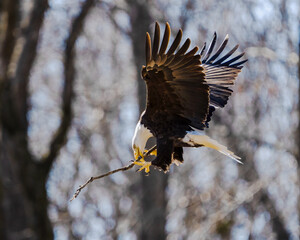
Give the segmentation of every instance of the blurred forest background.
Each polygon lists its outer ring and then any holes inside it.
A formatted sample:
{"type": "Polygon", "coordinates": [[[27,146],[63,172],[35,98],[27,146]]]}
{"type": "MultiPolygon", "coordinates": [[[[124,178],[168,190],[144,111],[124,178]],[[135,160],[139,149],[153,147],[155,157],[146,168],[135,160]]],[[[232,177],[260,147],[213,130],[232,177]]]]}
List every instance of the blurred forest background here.
{"type": "Polygon", "coordinates": [[[0,5],[0,227],[0,239],[118,239],[123,240],[146,239],[190,240],[207,239],[299,239],[300,200],[299,195],[300,176],[299,137],[299,50],[300,2],[296,0],[247,0],[243,1],[201,0],[148,0],[1,0],[0,5]],[[179,28],[183,29],[184,38],[190,37],[193,45],[200,46],[211,39],[215,30],[219,34],[218,44],[229,33],[229,49],[239,42],[241,51],[246,51],[247,62],[234,87],[234,93],[225,109],[216,111],[207,134],[226,145],[243,159],[244,165],[239,165],[217,152],[207,149],[185,149],[185,163],[179,167],[172,167],[169,174],[154,171],[147,177],[132,170],[122,172],[92,183],[73,202],[69,201],[77,187],[91,177],[128,164],[132,158],[131,141],[140,111],[144,108],[145,94],[144,82],[140,78],[140,66],[145,63],[144,51],[145,31],[153,35],[155,21],[160,21],[163,32],[165,20],[169,22],[175,35],[179,28]]]}

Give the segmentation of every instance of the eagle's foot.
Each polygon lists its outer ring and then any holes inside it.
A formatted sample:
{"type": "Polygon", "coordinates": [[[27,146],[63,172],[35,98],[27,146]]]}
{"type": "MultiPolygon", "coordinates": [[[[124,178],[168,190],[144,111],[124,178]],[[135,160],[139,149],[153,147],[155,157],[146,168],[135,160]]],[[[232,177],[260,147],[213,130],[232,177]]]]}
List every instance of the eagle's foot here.
{"type": "Polygon", "coordinates": [[[145,170],[145,173],[149,173],[150,171],[150,166],[153,164],[150,162],[148,162],[143,159],[139,159],[141,160],[137,160],[133,162],[135,165],[142,166],[137,170],[140,171],[145,170]]]}

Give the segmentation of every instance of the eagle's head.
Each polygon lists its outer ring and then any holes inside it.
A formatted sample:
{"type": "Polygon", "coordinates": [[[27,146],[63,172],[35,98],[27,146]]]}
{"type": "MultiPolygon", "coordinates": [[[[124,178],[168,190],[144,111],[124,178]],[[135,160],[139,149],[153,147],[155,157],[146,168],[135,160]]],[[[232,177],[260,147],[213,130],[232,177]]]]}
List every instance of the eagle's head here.
{"type": "Polygon", "coordinates": [[[134,135],[132,141],[132,148],[134,153],[134,157],[136,161],[139,157],[144,157],[144,153],[146,144],[149,138],[153,136],[149,129],[148,129],[141,123],[141,119],[137,124],[136,126],[134,135]]]}

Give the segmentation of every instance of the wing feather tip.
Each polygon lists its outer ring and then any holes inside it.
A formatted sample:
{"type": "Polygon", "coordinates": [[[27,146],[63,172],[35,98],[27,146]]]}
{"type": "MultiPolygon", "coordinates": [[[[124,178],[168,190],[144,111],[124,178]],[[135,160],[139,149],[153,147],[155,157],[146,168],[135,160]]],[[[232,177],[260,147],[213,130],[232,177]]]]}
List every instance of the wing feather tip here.
{"type": "Polygon", "coordinates": [[[151,59],[151,38],[149,33],[147,31],[146,33],[146,42],[145,46],[146,56],[146,65],[148,65],[151,59]]]}
{"type": "Polygon", "coordinates": [[[151,40],[150,34],[147,32],[146,31],[146,35],[147,41],[148,39],[151,40]]]}

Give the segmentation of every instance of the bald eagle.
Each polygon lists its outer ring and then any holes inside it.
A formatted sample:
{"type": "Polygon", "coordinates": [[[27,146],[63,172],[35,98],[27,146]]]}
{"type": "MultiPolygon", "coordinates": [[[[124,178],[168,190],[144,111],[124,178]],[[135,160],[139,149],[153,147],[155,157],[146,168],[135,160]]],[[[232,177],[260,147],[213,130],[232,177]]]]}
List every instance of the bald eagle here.
{"type": "Polygon", "coordinates": [[[141,74],[146,83],[147,91],[147,98],[146,109],[141,115],[136,127],[132,143],[132,147],[134,152],[135,164],[141,166],[140,170],[145,170],[148,174],[152,165],[166,172],[172,163],[183,163],[183,147],[208,147],[214,149],[239,162],[240,158],[216,141],[205,135],[204,129],[207,128],[212,115],[216,108],[224,108],[232,91],[229,87],[233,85],[238,74],[247,60],[239,60],[244,54],[243,52],[235,57],[232,56],[239,46],[237,45],[230,51],[220,58],[220,56],[228,42],[228,34],[218,49],[212,55],[217,38],[216,32],[206,52],[205,49],[205,43],[199,54],[197,54],[199,48],[196,46],[187,52],[191,42],[188,38],[181,47],[177,50],[180,44],[182,36],[182,30],[180,29],[172,44],[168,50],[167,49],[170,37],[170,25],[166,23],[164,35],[160,45],[160,27],[156,21],[153,43],[153,47],[151,49],[151,41],[149,33],[146,33],[146,66],[142,66],[141,74]],[[156,137],[156,158],[152,161],[144,161],[146,143],[150,137],[156,137]]]}

